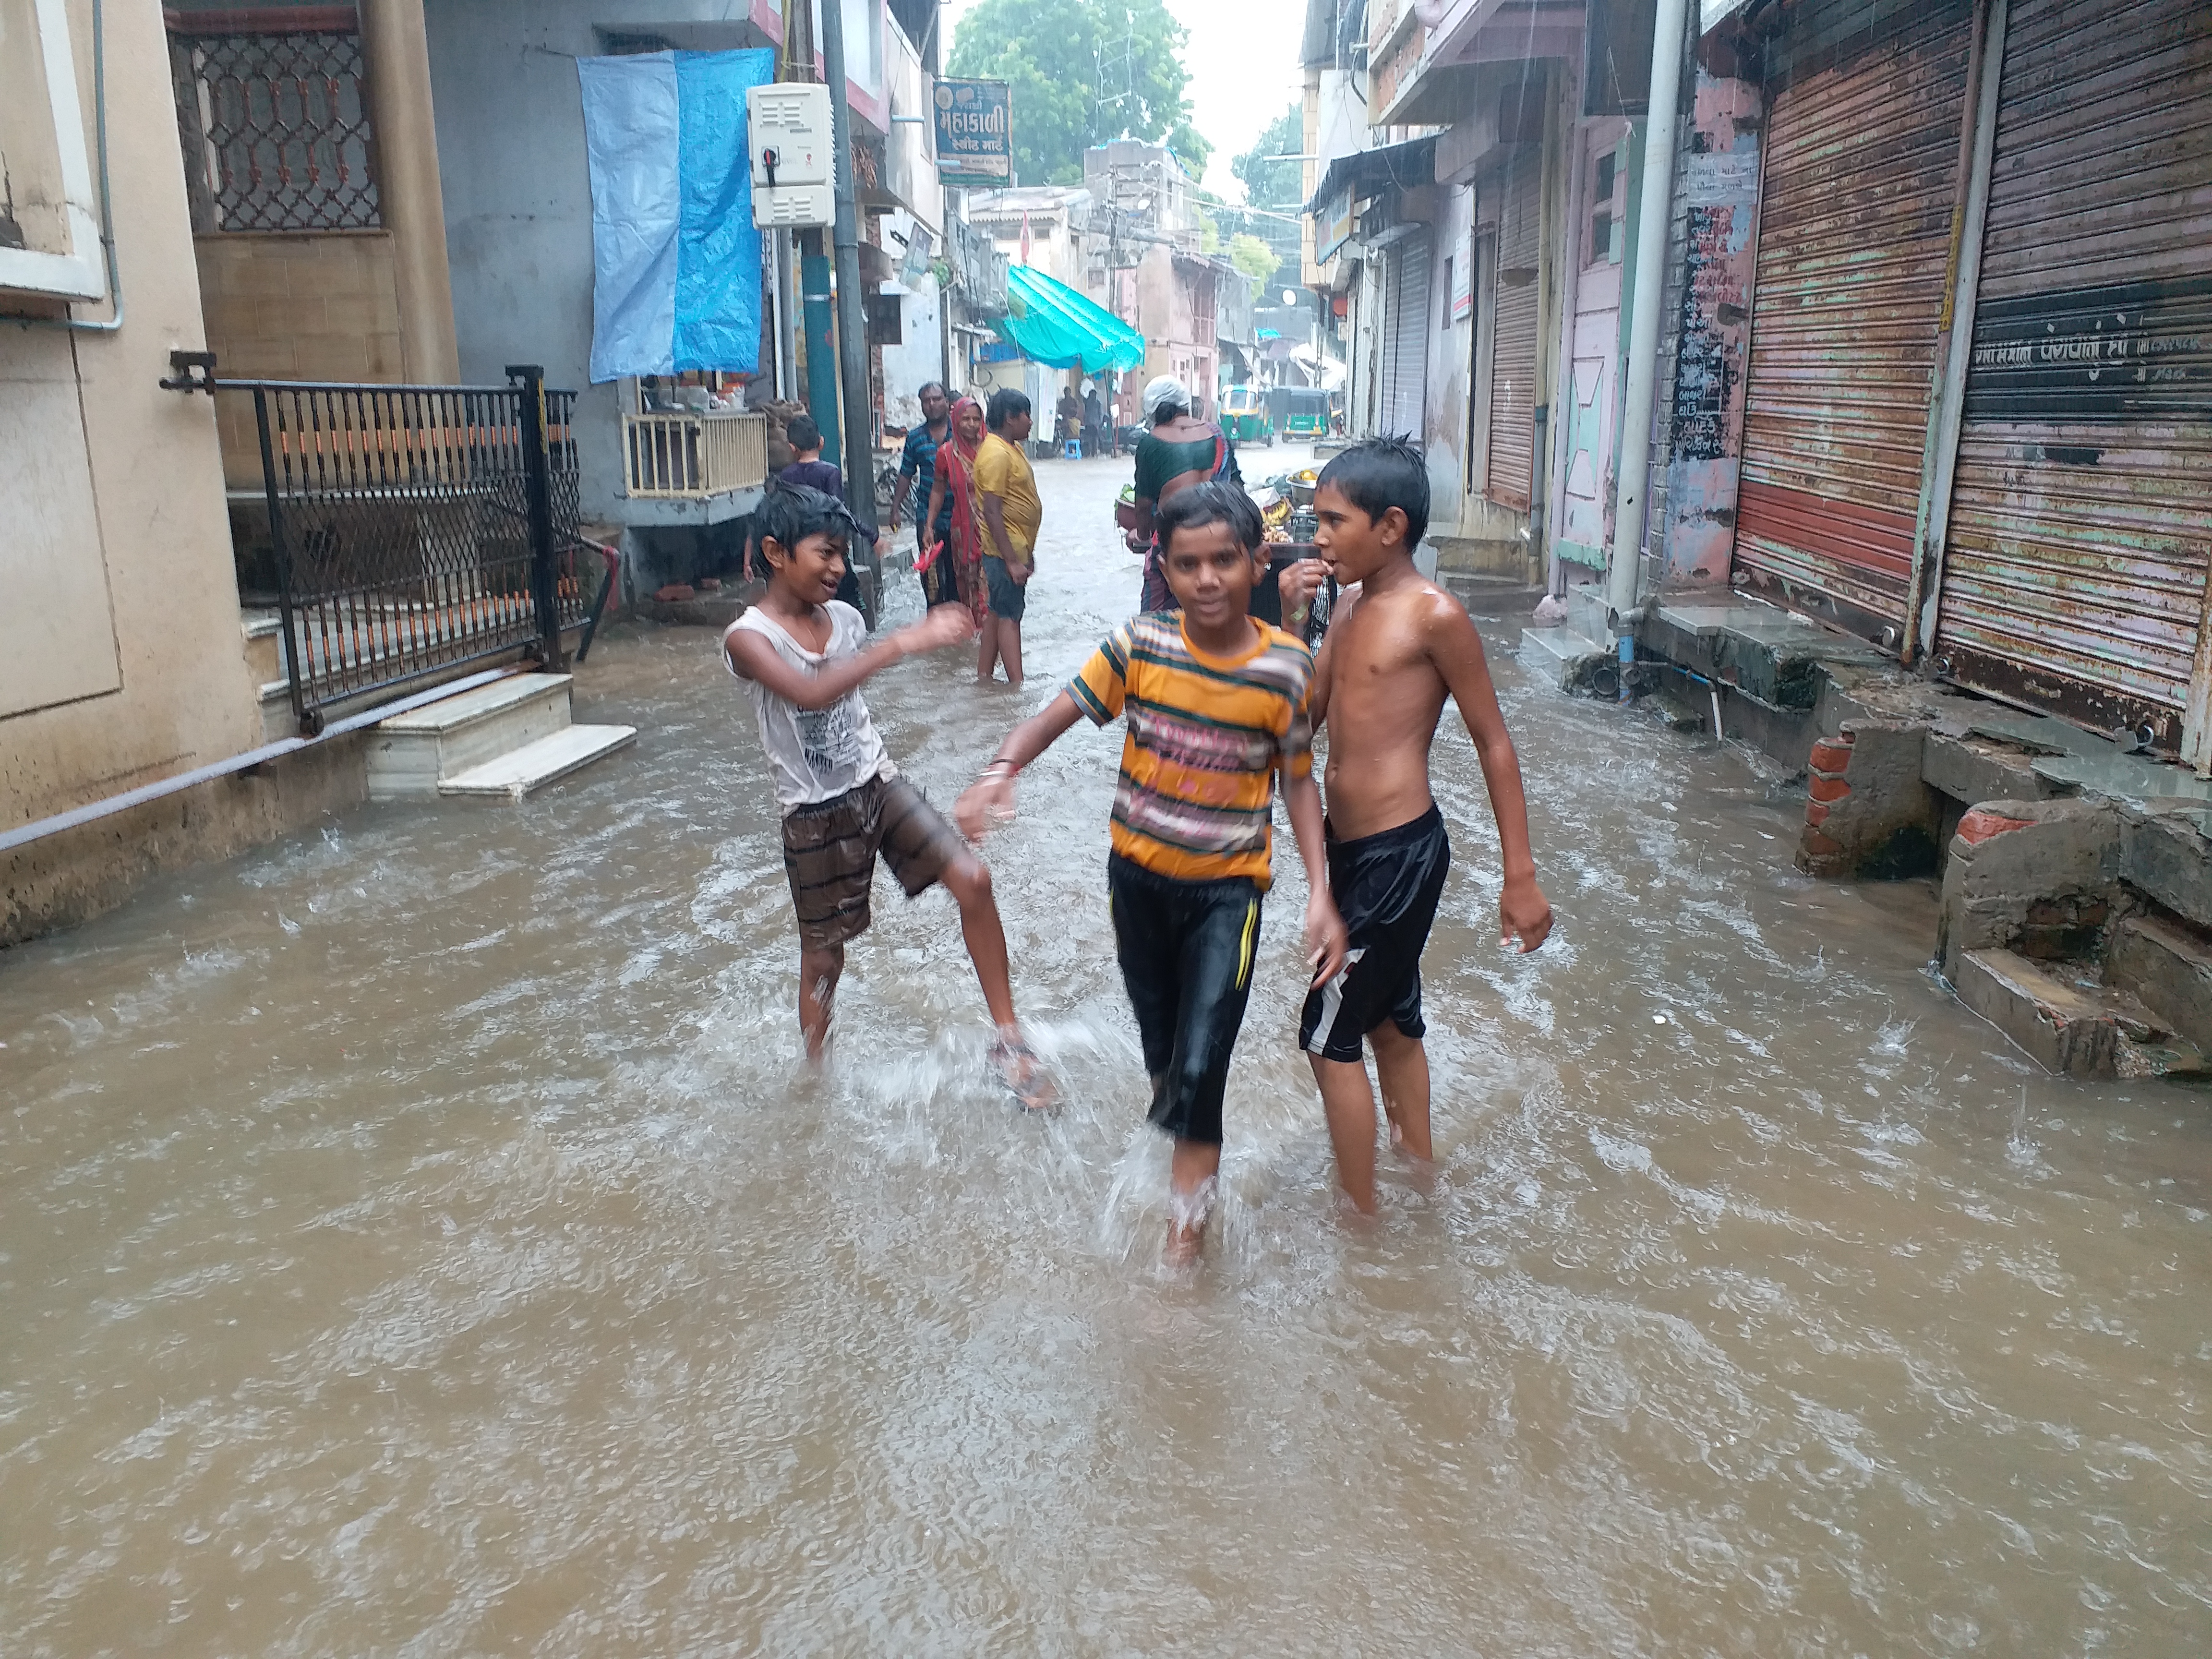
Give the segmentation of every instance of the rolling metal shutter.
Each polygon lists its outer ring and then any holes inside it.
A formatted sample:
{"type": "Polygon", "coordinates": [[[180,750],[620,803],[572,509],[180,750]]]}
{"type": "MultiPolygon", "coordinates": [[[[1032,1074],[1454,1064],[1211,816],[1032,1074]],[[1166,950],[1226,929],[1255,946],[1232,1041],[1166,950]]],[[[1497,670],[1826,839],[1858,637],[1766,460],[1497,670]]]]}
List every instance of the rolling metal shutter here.
{"type": "Polygon", "coordinates": [[[1939,671],[1962,683],[2106,728],[2151,726],[2158,747],[2176,749],[2207,597],[2207,545],[2212,545],[2212,12],[2198,0],[2013,0],[2008,21],[1983,262],[1941,586],[1936,652],[1939,671]]]}
{"type": "Polygon", "coordinates": [[[1385,435],[1409,435],[1418,446],[1423,441],[1426,353],[1429,334],[1430,268],[1432,253],[1431,237],[1425,229],[1404,238],[1392,252],[1390,265],[1390,302],[1386,317],[1379,434],[1385,435]]]}
{"type": "Polygon", "coordinates": [[[1971,8],[1962,0],[1946,0],[1876,21],[1863,0],[1820,0],[1792,20],[1789,65],[1771,82],[1735,560],[1738,578],[1869,637],[1901,641],[1938,328],[1946,295],[1971,38],[1971,8]]]}
{"type": "Polygon", "coordinates": [[[1506,171],[1498,232],[1498,260],[1486,495],[1492,501],[1525,512],[1530,508],[1534,465],[1534,420],[1540,307],[1540,251],[1541,238],[1540,148],[1528,144],[1506,171]]]}

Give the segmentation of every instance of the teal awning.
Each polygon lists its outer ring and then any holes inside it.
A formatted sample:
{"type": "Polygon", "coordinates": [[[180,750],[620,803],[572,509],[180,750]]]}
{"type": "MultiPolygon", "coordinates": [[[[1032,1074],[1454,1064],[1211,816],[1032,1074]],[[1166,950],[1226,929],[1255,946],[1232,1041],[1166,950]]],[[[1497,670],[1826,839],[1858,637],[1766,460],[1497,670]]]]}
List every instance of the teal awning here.
{"type": "Polygon", "coordinates": [[[1017,264],[1010,268],[1007,278],[1008,315],[994,323],[999,333],[1031,361],[1055,368],[1079,368],[1086,374],[1139,368],[1145,362],[1146,345],[1142,333],[1076,290],[1030,267],[1017,264]]]}

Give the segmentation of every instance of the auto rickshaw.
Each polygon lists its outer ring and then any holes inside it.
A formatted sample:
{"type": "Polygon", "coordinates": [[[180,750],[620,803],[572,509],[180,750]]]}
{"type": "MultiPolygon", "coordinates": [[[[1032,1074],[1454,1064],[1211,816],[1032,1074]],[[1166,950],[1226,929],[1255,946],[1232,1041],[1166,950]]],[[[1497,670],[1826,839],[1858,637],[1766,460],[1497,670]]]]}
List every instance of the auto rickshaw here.
{"type": "Polygon", "coordinates": [[[1220,400],[1221,422],[1227,437],[1238,443],[1258,443],[1271,447],[1274,441],[1274,426],[1266,403],[1258,389],[1243,384],[1224,388],[1220,400]]]}
{"type": "Polygon", "coordinates": [[[1329,393],[1319,388],[1278,386],[1271,391],[1268,400],[1274,430],[1287,441],[1313,441],[1327,436],[1329,428],[1329,393]]]}

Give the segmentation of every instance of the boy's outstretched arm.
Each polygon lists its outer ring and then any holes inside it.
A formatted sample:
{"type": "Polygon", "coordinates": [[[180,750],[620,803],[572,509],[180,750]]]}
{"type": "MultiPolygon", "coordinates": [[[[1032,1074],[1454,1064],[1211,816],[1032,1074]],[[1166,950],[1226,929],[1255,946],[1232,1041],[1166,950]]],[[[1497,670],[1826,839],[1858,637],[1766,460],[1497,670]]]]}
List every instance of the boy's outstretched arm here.
{"type": "Polygon", "coordinates": [[[765,638],[749,629],[733,628],[724,635],[724,649],[732,670],[742,678],[755,681],[803,710],[825,709],[884,667],[907,656],[967,642],[975,633],[972,615],[964,605],[945,605],[933,608],[923,620],[900,629],[817,673],[800,672],[787,661],[765,638]]]}
{"type": "Polygon", "coordinates": [[[1499,709],[1478,631],[1462,607],[1447,599],[1430,606],[1424,628],[1426,651],[1454,698],[1477,751],[1499,832],[1504,881],[1501,902],[1502,943],[1516,942],[1523,953],[1540,947],[1553,926],[1552,909],[1537,883],[1528,824],[1524,789],[1517,755],[1499,709]]]}
{"type": "Polygon", "coordinates": [[[1348,945],[1348,933],[1331,895],[1328,879],[1323,813],[1318,791],[1310,772],[1302,777],[1282,776],[1282,793],[1300,856],[1307,872],[1310,894],[1305,921],[1304,940],[1315,985],[1323,985],[1342,970],[1348,945]]]}
{"type": "Polygon", "coordinates": [[[1072,696],[1063,690],[1039,713],[1018,725],[1006,737],[977,781],[963,793],[955,806],[955,818],[959,830],[972,842],[980,841],[995,817],[1012,815],[1015,775],[1082,718],[1082,712],[1072,696]]]}

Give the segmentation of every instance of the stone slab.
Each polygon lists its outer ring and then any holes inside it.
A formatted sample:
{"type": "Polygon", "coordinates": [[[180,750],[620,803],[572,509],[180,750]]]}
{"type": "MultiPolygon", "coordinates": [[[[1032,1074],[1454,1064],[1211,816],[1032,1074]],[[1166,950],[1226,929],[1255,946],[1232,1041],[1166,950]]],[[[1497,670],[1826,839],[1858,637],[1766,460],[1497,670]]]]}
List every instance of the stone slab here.
{"type": "Polygon", "coordinates": [[[1961,959],[1954,985],[1961,1003],[1987,1019],[2045,1069],[2056,1074],[2083,1079],[2201,1076],[2205,1067],[2203,1056],[2126,992],[2071,980],[2004,949],[1968,951],[1961,959]]]}
{"type": "Polygon", "coordinates": [[[1524,666],[1546,677],[1563,690],[1571,690],[1595,665],[1615,659],[1615,651],[1583,636],[1566,626],[1538,629],[1524,628],[1522,631],[1519,657],[1524,666]]]}
{"type": "Polygon", "coordinates": [[[449,735],[473,723],[491,720],[508,711],[570,686],[573,677],[564,674],[531,673],[516,675],[404,713],[380,722],[376,729],[382,732],[449,735]]]}
{"type": "Polygon", "coordinates": [[[438,792],[441,795],[520,800],[526,795],[635,742],[638,728],[626,726],[572,725],[468,771],[439,781],[438,792]]]}
{"type": "Polygon", "coordinates": [[[2033,763],[2036,773],[2052,782],[2117,799],[2129,800],[2189,800],[2212,803],[2212,781],[2199,779],[2185,769],[2137,756],[2122,754],[2111,744],[2103,744],[2100,752],[2075,752],[2039,759],[2033,763]]]}

